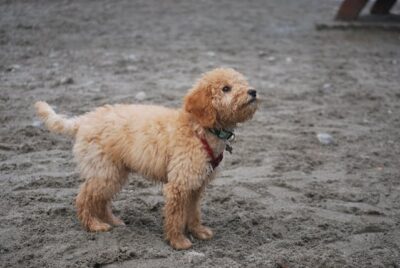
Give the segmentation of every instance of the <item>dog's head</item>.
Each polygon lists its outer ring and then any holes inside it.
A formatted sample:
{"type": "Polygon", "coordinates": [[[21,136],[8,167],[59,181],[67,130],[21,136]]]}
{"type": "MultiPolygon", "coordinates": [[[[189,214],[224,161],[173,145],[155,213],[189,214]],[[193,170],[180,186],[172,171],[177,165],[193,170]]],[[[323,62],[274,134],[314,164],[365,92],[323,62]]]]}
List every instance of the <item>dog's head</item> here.
{"type": "Polygon", "coordinates": [[[233,127],[238,123],[246,121],[252,118],[257,108],[258,100],[256,90],[250,87],[245,77],[235,70],[228,68],[218,68],[204,74],[197,82],[185,98],[184,105],[184,109],[189,113],[204,127],[212,128],[217,126],[224,127],[233,127]]]}

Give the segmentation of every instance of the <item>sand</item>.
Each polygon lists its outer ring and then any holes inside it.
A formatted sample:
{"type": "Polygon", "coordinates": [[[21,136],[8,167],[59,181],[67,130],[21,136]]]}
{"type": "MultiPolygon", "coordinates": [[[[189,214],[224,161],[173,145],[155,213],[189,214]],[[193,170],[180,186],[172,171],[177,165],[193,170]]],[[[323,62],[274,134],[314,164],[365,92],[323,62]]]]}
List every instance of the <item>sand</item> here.
{"type": "Polygon", "coordinates": [[[399,32],[355,30],[316,31],[315,22],[330,22],[340,1],[299,0],[295,1],[140,0],[97,1],[3,0],[0,6],[0,267],[345,267],[400,267],[400,85],[400,37],[399,32]],[[175,251],[163,240],[161,187],[132,174],[127,186],[115,199],[114,210],[128,225],[108,232],[95,234],[85,232],[77,220],[73,203],[81,181],[73,163],[71,139],[48,133],[34,116],[33,102],[45,99],[59,112],[75,116],[107,103],[150,103],[179,108],[185,93],[200,74],[218,66],[234,67],[246,75],[264,100],[253,120],[237,128],[233,155],[226,154],[223,173],[208,187],[203,203],[204,222],[214,230],[215,238],[210,241],[196,241],[190,251],[175,251]],[[328,133],[334,141],[326,146],[318,141],[317,133],[328,133]]]}

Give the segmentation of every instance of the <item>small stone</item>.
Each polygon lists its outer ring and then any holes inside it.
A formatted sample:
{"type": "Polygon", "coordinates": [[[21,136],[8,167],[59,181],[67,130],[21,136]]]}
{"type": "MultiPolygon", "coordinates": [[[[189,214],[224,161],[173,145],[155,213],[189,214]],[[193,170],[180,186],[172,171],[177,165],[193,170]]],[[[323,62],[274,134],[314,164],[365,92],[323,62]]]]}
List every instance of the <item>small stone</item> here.
{"type": "Polygon", "coordinates": [[[127,60],[128,59],[132,61],[136,61],[137,60],[137,56],[135,54],[131,54],[127,56],[127,60]]]}
{"type": "Polygon", "coordinates": [[[135,97],[138,101],[142,101],[146,99],[146,93],[142,91],[140,92],[138,92],[135,97]]]}
{"type": "Polygon", "coordinates": [[[277,59],[273,56],[270,56],[266,59],[270,62],[274,61],[277,59]]]}
{"type": "Polygon", "coordinates": [[[73,78],[71,77],[64,77],[60,79],[60,85],[62,85],[73,84],[74,82],[73,78]]]}
{"type": "Polygon", "coordinates": [[[81,85],[84,87],[89,87],[94,85],[95,83],[95,81],[91,80],[90,80],[85,83],[81,85]]]}
{"type": "Polygon", "coordinates": [[[188,262],[191,263],[196,264],[200,262],[205,259],[205,254],[200,252],[192,251],[190,251],[184,255],[184,259],[188,262]]]}
{"type": "Polygon", "coordinates": [[[261,51],[258,52],[258,56],[260,57],[264,57],[268,54],[266,52],[261,50],[261,51]]]}
{"type": "Polygon", "coordinates": [[[100,92],[101,90],[101,88],[97,87],[92,87],[94,88],[89,88],[89,91],[94,92],[100,92]]]}
{"type": "Polygon", "coordinates": [[[324,89],[322,90],[328,90],[333,86],[329,83],[324,83],[322,88],[324,89]]]}
{"type": "Polygon", "coordinates": [[[391,63],[394,65],[397,65],[397,61],[398,60],[394,59],[392,61],[391,59],[391,63]]]}
{"type": "Polygon", "coordinates": [[[138,68],[136,66],[130,65],[131,66],[127,66],[126,69],[126,70],[130,72],[134,72],[138,71],[138,68]]]}
{"type": "Polygon", "coordinates": [[[293,61],[294,60],[290,57],[286,57],[285,61],[287,62],[285,63],[292,63],[293,61]]]}
{"type": "Polygon", "coordinates": [[[77,257],[73,255],[66,255],[65,258],[65,260],[69,260],[69,261],[74,259],[75,258],[77,257]]]}
{"type": "Polygon", "coordinates": [[[50,51],[49,58],[54,58],[58,57],[58,53],[53,51],[51,53],[50,51]]]}
{"type": "Polygon", "coordinates": [[[13,64],[15,65],[12,65],[7,68],[6,69],[7,72],[11,72],[21,69],[21,66],[17,64],[13,64]]]}
{"type": "Polygon", "coordinates": [[[119,250],[121,253],[125,253],[130,249],[127,247],[120,247],[119,250]]]}
{"type": "Polygon", "coordinates": [[[325,145],[329,145],[334,143],[334,139],[333,138],[330,134],[326,133],[318,133],[317,136],[318,139],[321,144],[325,145]]]}
{"type": "Polygon", "coordinates": [[[34,120],[32,123],[32,126],[36,127],[40,127],[42,124],[42,122],[38,120],[34,120]]]}
{"type": "Polygon", "coordinates": [[[208,51],[206,54],[208,55],[206,56],[213,57],[216,55],[215,52],[211,51],[208,51]]]}
{"type": "Polygon", "coordinates": [[[30,90],[32,90],[36,88],[37,86],[36,85],[32,83],[28,83],[27,85],[27,89],[30,90]]]}
{"type": "Polygon", "coordinates": [[[328,92],[332,91],[333,87],[332,84],[328,83],[324,83],[320,89],[319,88],[319,92],[324,94],[325,93],[330,93],[328,92]]]}

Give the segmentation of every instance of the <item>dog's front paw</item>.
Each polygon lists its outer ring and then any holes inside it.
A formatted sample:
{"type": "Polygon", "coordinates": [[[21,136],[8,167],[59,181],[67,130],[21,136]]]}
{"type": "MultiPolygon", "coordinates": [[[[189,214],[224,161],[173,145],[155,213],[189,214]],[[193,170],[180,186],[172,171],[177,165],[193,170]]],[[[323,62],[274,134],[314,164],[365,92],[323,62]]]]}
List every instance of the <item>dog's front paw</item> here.
{"type": "Polygon", "coordinates": [[[191,241],[183,235],[176,238],[172,238],[170,239],[170,243],[173,248],[179,250],[183,250],[188,249],[193,246],[192,245],[191,241]]]}
{"type": "Polygon", "coordinates": [[[213,233],[211,229],[202,225],[200,225],[191,229],[190,231],[195,238],[202,240],[209,240],[213,237],[213,233]]]}

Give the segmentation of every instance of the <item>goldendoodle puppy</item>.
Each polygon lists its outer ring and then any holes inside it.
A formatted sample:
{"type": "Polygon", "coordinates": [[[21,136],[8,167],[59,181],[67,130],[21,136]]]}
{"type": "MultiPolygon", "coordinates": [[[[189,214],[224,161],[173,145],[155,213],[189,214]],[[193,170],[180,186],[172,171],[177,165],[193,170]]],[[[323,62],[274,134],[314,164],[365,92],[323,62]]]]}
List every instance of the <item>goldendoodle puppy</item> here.
{"type": "Polygon", "coordinates": [[[59,133],[68,134],[76,139],[73,150],[81,175],[85,180],[76,199],[77,214],[82,224],[87,230],[96,232],[110,230],[112,225],[124,225],[123,221],[113,214],[111,208],[111,200],[126,182],[129,172],[136,172],[151,180],[164,183],[163,191],[166,199],[164,211],[165,215],[165,237],[175,249],[188,249],[192,244],[185,234],[188,230],[194,237],[205,240],[212,238],[214,232],[202,225],[199,204],[202,193],[208,183],[214,178],[225,149],[237,123],[249,120],[256,111],[258,102],[255,90],[250,87],[244,76],[232,69],[218,68],[203,75],[185,97],[183,108],[176,110],[158,106],[142,105],[107,105],[80,116],[72,118],[67,118],[54,112],[46,102],[39,102],[35,104],[38,116],[42,119],[49,130],[59,133]]]}

